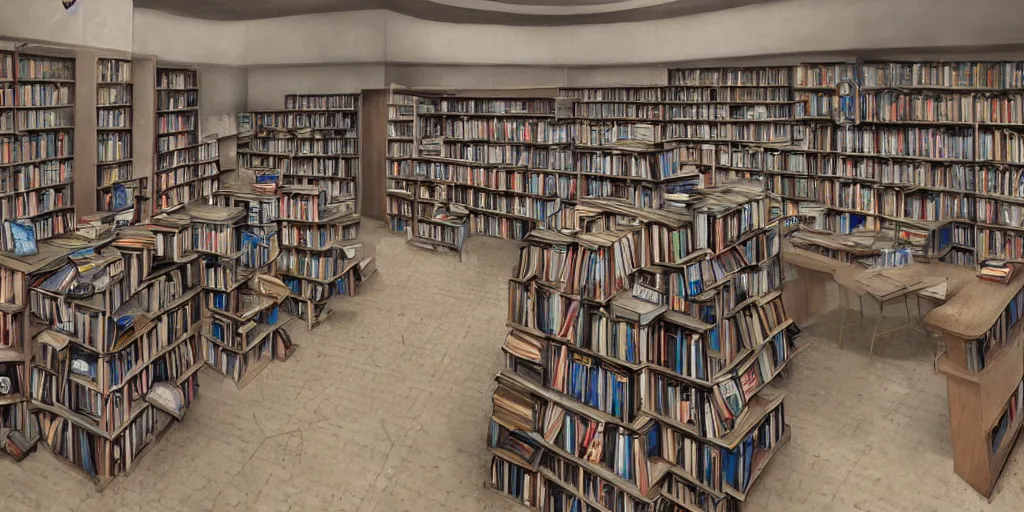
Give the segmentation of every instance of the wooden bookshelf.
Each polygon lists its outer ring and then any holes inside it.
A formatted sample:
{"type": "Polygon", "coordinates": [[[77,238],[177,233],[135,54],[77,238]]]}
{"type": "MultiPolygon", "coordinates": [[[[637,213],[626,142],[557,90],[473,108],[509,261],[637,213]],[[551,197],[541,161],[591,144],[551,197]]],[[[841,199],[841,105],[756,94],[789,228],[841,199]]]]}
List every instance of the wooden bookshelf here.
{"type": "Polygon", "coordinates": [[[251,117],[253,134],[239,150],[239,167],[251,170],[269,180],[273,179],[281,185],[313,186],[323,191],[332,203],[351,203],[353,211],[357,211],[358,183],[360,168],[359,114],[360,110],[360,94],[293,94],[285,96],[284,109],[246,113],[251,117]]]}
{"type": "Polygon", "coordinates": [[[175,211],[194,201],[209,197],[218,190],[220,185],[219,144],[215,139],[199,139],[199,102],[198,71],[193,69],[171,68],[158,67],[156,71],[156,111],[157,121],[156,166],[154,170],[154,186],[153,213],[175,211]]]}
{"type": "Polygon", "coordinates": [[[925,324],[943,336],[946,351],[937,359],[936,368],[947,377],[951,442],[953,447],[954,471],[982,495],[990,497],[1019,434],[1021,425],[1020,410],[1024,401],[1024,339],[1021,333],[1024,326],[1019,321],[1024,303],[1024,276],[1018,275],[1007,285],[974,280],[948,302],[925,316],[925,324]]]}
{"type": "Polygon", "coordinates": [[[465,94],[421,93],[391,88],[388,101],[388,126],[386,210],[393,230],[407,232],[411,241],[420,245],[441,247],[461,252],[467,234],[481,234],[505,238],[521,239],[534,228],[554,225],[563,201],[575,201],[575,175],[568,170],[572,165],[564,130],[554,122],[554,101],[553,97],[477,96],[465,94]]]}
{"type": "Polygon", "coordinates": [[[133,68],[131,60],[99,58],[97,62],[96,92],[97,146],[96,180],[97,190],[97,211],[109,212],[121,210],[129,206],[134,206],[135,200],[146,187],[145,177],[136,177],[134,170],[133,115],[133,68]]]}
{"type": "MultiPolygon", "coordinates": [[[[19,221],[32,226],[37,241],[75,231],[72,176],[74,148],[75,59],[15,52],[0,52],[0,182],[0,211],[5,222],[19,221]]],[[[10,241],[3,237],[2,249],[11,251],[10,241]]]]}
{"type": "Polygon", "coordinates": [[[488,444],[493,454],[491,486],[519,502],[545,510],[554,504],[614,510],[618,499],[633,510],[657,510],[678,505],[687,510],[737,511],[754,481],[790,437],[784,414],[784,394],[767,390],[766,386],[801,349],[781,301],[779,199],[766,193],[757,181],[707,188],[685,208],[646,209],[619,198],[579,199],[571,223],[580,232],[572,236],[546,229],[528,234],[515,275],[509,281],[509,334],[502,348],[507,365],[499,374],[488,444]],[[700,458],[707,454],[722,461],[721,474],[702,473],[678,455],[691,452],[700,458]],[[603,449],[591,443],[589,434],[569,438],[562,428],[603,431],[603,449]],[[599,277],[573,267],[595,262],[610,272],[599,277]],[[588,387],[582,375],[594,382],[614,382],[613,391],[588,387]],[[741,216],[753,221],[741,230],[723,228],[741,216]],[[599,479],[601,493],[579,483],[585,478],[599,479]],[[650,440],[657,439],[658,453],[648,456],[650,440]]]}

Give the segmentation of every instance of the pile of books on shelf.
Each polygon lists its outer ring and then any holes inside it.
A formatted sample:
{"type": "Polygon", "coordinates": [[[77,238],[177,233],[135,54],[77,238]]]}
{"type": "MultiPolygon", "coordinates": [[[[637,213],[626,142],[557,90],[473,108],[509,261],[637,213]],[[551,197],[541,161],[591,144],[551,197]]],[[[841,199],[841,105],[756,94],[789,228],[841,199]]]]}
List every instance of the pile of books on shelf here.
{"type": "Polygon", "coordinates": [[[709,188],[693,196],[686,208],[651,210],[614,200],[580,200],[572,230],[531,232],[509,287],[509,333],[502,348],[507,367],[498,373],[488,445],[492,454],[491,486],[519,502],[545,510],[667,510],[736,511],[760,473],[788,438],[783,394],[767,386],[803,347],[796,343],[799,330],[787,316],[782,301],[778,202],[756,183],[740,182],[709,188]]]}
{"type": "Polygon", "coordinates": [[[1014,274],[1015,268],[1015,262],[993,259],[981,261],[977,275],[980,280],[1005,284],[1009,284],[1014,274]]]}

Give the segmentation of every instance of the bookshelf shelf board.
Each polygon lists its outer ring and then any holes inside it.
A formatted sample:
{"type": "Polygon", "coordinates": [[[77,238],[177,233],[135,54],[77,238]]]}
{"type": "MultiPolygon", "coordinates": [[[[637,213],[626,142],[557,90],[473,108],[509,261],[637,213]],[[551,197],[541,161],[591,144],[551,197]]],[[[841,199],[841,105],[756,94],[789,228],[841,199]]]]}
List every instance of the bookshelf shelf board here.
{"type": "Polygon", "coordinates": [[[861,124],[872,125],[892,125],[915,126],[974,126],[976,123],[969,121],[952,121],[930,120],[861,120],[861,124]]]}
{"type": "Polygon", "coordinates": [[[193,132],[197,130],[194,128],[187,128],[185,129],[174,130],[164,131],[159,131],[157,134],[158,136],[169,135],[184,133],[193,132]]]}
{"type": "Polygon", "coordinates": [[[172,184],[161,185],[162,193],[175,188],[206,180],[219,178],[218,177],[224,173],[219,172],[210,174],[188,179],[180,182],[176,182],[172,184]]]}
{"type": "Polygon", "coordinates": [[[66,126],[40,127],[25,128],[23,127],[19,128],[19,132],[29,132],[52,131],[70,131],[74,130],[74,126],[64,125],[66,126]]]}
{"type": "Polygon", "coordinates": [[[128,157],[123,159],[104,161],[97,161],[96,165],[100,166],[113,165],[132,162],[133,158],[132,157],[128,157]]]}
{"type": "Polygon", "coordinates": [[[276,152],[269,152],[249,150],[241,150],[236,152],[238,154],[242,154],[262,156],[273,156],[285,158],[291,158],[293,155],[293,153],[276,152]]]}
{"type": "Polygon", "coordinates": [[[159,91],[197,91],[200,89],[197,87],[157,87],[156,90],[159,91]]]}
{"type": "Polygon", "coordinates": [[[13,108],[16,110],[30,110],[53,109],[58,109],[71,108],[75,106],[72,102],[68,104],[42,105],[18,105],[13,108]]]}
{"type": "Polygon", "coordinates": [[[956,87],[933,85],[884,85],[880,86],[861,86],[860,91],[899,91],[903,90],[912,91],[936,91],[959,92],[1019,92],[1023,90],[1019,88],[977,87],[956,87]]]}
{"type": "Polygon", "coordinates": [[[664,87],[672,89],[698,88],[702,89],[711,88],[782,88],[788,89],[792,86],[788,84],[670,84],[664,87]]]}
{"type": "MultiPolygon", "coordinates": [[[[554,114],[542,113],[469,113],[447,112],[418,112],[417,115],[421,117],[473,117],[496,118],[506,117],[513,118],[555,118],[554,114]]],[[[388,119],[391,121],[401,120],[399,119],[388,119]]]]}
{"type": "Polygon", "coordinates": [[[28,401],[28,399],[23,396],[6,396],[4,397],[0,397],[0,406],[13,404],[28,401]]]}
{"type": "Polygon", "coordinates": [[[42,185],[21,190],[12,191],[4,192],[0,192],[0,197],[8,197],[27,192],[46,189],[51,188],[57,188],[72,185],[73,181],[69,180],[67,181],[59,182],[54,184],[42,185]]]}
{"type": "Polygon", "coordinates": [[[415,242],[444,247],[456,251],[460,250],[458,244],[448,242],[438,239],[421,236],[414,234],[407,242],[415,242]]]}
{"type": "Polygon", "coordinates": [[[292,173],[287,172],[281,173],[283,177],[284,176],[288,176],[313,180],[325,180],[348,181],[356,180],[357,178],[353,176],[329,176],[317,175],[298,173],[292,173]]]}
{"type": "MultiPolygon", "coordinates": [[[[27,359],[22,347],[2,347],[0,350],[0,361],[5,362],[23,362],[27,359]]],[[[20,307],[24,310],[24,305],[20,307]]]]}
{"type": "Polygon", "coordinates": [[[803,85],[799,85],[797,86],[791,86],[792,90],[797,91],[809,91],[836,92],[836,85],[821,85],[817,86],[803,85]]]}
{"type": "Polygon", "coordinates": [[[294,158],[329,158],[346,159],[358,159],[360,155],[356,154],[347,153],[341,154],[325,154],[303,153],[297,153],[292,156],[294,158]]]}
{"type": "Polygon", "coordinates": [[[126,85],[133,85],[133,81],[127,80],[129,81],[100,81],[96,82],[98,86],[103,86],[126,85]]]}
{"type": "Polygon", "coordinates": [[[52,405],[44,403],[40,401],[31,401],[30,408],[32,409],[45,411],[65,418],[79,427],[89,431],[92,434],[107,440],[112,439],[108,433],[97,426],[96,421],[89,417],[73,411],[61,405],[56,404],[52,405]]]}
{"type": "Polygon", "coordinates": [[[133,128],[131,126],[111,127],[104,127],[101,126],[97,127],[97,131],[126,131],[130,132],[133,128]]]}
{"type": "Polygon", "coordinates": [[[198,107],[186,107],[171,109],[162,109],[156,110],[157,115],[164,114],[187,113],[194,113],[198,111],[198,107]]]}
{"type": "Polygon", "coordinates": [[[158,169],[154,172],[161,173],[177,169],[183,167],[192,166],[196,166],[209,163],[218,162],[219,160],[219,155],[218,157],[186,163],[177,164],[172,166],[167,167],[158,169]]]}
{"type": "Polygon", "coordinates": [[[72,79],[64,79],[42,78],[34,78],[18,77],[17,81],[20,82],[43,83],[65,83],[74,84],[76,80],[72,79]]]}
{"type": "Polygon", "coordinates": [[[194,148],[202,146],[209,144],[207,141],[207,143],[201,142],[197,142],[199,143],[190,144],[183,146],[165,149],[165,150],[158,152],[158,155],[161,155],[175,152],[194,148]]]}
{"type": "Polygon", "coordinates": [[[76,208],[72,205],[67,205],[47,210],[47,211],[31,215],[20,217],[26,219],[32,219],[46,216],[70,210],[72,211],[76,208]]]}
{"type": "Polygon", "coordinates": [[[580,177],[614,179],[632,181],[653,182],[651,183],[659,182],[660,180],[652,178],[633,176],[622,176],[589,172],[583,172],[581,171],[577,173],[580,177]]]}

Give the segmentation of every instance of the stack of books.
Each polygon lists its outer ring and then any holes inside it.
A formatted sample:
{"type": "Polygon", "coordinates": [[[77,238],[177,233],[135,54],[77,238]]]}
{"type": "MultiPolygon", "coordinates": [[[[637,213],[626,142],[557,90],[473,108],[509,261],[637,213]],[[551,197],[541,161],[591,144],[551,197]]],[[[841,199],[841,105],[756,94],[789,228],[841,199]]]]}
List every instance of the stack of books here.
{"type": "Polygon", "coordinates": [[[989,259],[981,262],[977,275],[982,280],[1004,284],[1008,284],[1012,278],[1014,273],[1014,264],[1006,260],[989,259]]]}

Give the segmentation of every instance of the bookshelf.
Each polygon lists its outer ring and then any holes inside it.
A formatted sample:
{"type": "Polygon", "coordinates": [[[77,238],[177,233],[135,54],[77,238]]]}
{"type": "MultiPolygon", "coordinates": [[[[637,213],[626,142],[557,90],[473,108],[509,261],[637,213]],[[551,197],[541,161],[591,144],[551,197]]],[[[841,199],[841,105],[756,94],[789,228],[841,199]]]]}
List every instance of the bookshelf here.
{"type": "Polygon", "coordinates": [[[386,161],[387,165],[386,204],[385,210],[390,227],[394,231],[404,233],[413,227],[415,204],[415,198],[418,194],[417,187],[418,180],[414,171],[417,135],[416,126],[416,107],[417,95],[398,93],[393,89],[389,89],[387,101],[388,118],[387,127],[387,144],[386,161]]]}
{"type": "Polygon", "coordinates": [[[44,240],[75,230],[72,182],[74,125],[75,59],[3,51],[0,55],[0,209],[6,230],[0,241],[0,248],[9,251],[14,250],[10,224],[15,223],[32,228],[36,240],[44,240]]]}
{"type": "Polygon", "coordinates": [[[568,143],[563,128],[554,122],[554,99],[538,97],[507,97],[497,98],[403,92],[393,88],[388,95],[388,125],[386,211],[393,230],[406,232],[410,240],[417,245],[461,251],[466,237],[471,234],[521,239],[532,229],[553,225],[562,200],[574,200],[575,189],[568,143]]]}
{"type": "Polygon", "coordinates": [[[204,324],[197,261],[178,252],[165,250],[166,227],[129,227],[119,232],[116,239],[107,238],[94,241],[67,239],[51,246],[42,246],[34,259],[44,256],[48,264],[28,273],[30,312],[40,323],[34,326],[30,392],[32,410],[38,420],[42,446],[102,489],[116,476],[129,474],[171,425],[182,418],[198,394],[199,335],[204,324]]]}
{"type": "Polygon", "coordinates": [[[492,455],[491,487],[525,505],[551,511],[561,504],[590,509],[736,511],[763,470],[789,438],[783,394],[766,387],[805,346],[795,343],[799,332],[782,305],[780,247],[781,202],[756,182],[734,182],[705,189],[690,199],[686,208],[644,209],[619,198],[580,199],[573,213],[574,236],[551,230],[536,230],[527,235],[514,276],[509,281],[509,331],[502,348],[507,365],[498,375],[487,442],[492,455]],[[700,470],[698,460],[715,460],[713,471],[700,470]]]}
{"type": "Polygon", "coordinates": [[[244,192],[218,193],[216,200],[228,205],[191,204],[184,211],[190,218],[193,250],[198,254],[202,276],[203,301],[208,313],[208,321],[202,333],[204,359],[207,365],[232,379],[240,389],[244,387],[274,360],[285,360],[294,350],[289,335],[282,329],[293,319],[279,310],[284,294],[269,292],[261,286],[250,286],[250,277],[259,281],[273,262],[268,251],[277,249],[270,234],[253,247],[250,223],[261,224],[261,217],[252,222],[252,202],[259,208],[263,199],[244,192]],[[268,246],[259,247],[267,240],[268,246]]]}
{"type": "Polygon", "coordinates": [[[292,94],[285,97],[283,110],[271,110],[248,113],[251,118],[253,134],[246,146],[239,150],[239,166],[266,174],[277,175],[280,185],[313,186],[325,192],[332,202],[339,203],[348,202],[355,211],[360,163],[359,116],[360,94],[292,94]]]}
{"type": "Polygon", "coordinates": [[[219,189],[219,143],[214,139],[199,139],[199,102],[198,71],[193,69],[167,68],[157,68],[156,91],[157,138],[154,199],[153,203],[154,213],[170,212],[181,208],[190,202],[210,196],[219,189]]]}
{"type": "Polygon", "coordinates": [[[1024,277],[1018,275],[1007,285],[976,280],[970,283],[948,302],[929,313],[924,321],[929,328],[942,334],[945,350],[936,361],[936,369],[946,376],[950,419],[950,433],[955,473],[985,497],[990,497],[1020,433],[1021,425],[1020,413],[1024,400],[1024,347],[1022,340],[1020,316],[1024,301],[1024,277]]]}
{"type": "Polygon", "coordinates": [[[97,130],[97,211],[105,212],[118,211],[134,205],[135,200],[146,188],[146,177],[135,177],[133,162],[133,95],[132,62],[128,60],[99,58],[97,62],[96,102],[97,130]]]}
{"type": "Polygon", "coordinates": [[[332,311],[328,301],[332,296],[352,296],[356,294],[359,277],[357,267],[361,260],[361,243],[355,242],[361,217],[353,211],[351,203],[328,203],[325,192],[313,186],[290,185],[282,187],[279,200],[280,242],[281,251],[277,261],[277,273],[289,292],[281,308],[288,314],[304,319],[310,330],[328,318],[332,311]]]}

